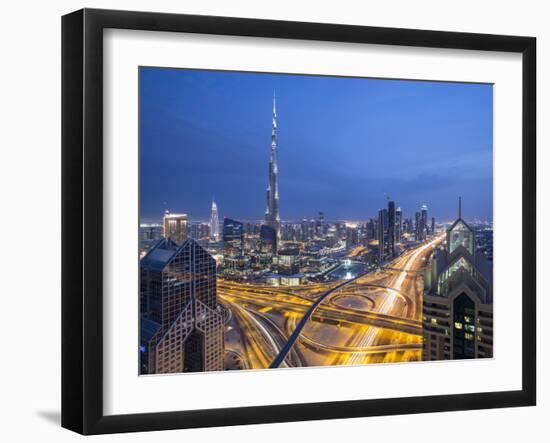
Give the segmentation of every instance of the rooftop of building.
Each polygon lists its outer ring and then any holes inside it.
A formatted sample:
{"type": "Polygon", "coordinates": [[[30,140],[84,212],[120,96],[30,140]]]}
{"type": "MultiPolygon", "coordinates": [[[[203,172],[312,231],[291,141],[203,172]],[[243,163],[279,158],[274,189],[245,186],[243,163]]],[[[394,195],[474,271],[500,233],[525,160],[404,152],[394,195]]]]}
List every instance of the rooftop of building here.
{"type": "Polygon", "coordinates": [[[164,216],[164,218],[169,218],[167,219],[174,218],[186,218],[188,217],[187,214],[183,213],[178,214],[176,213],[165,213],[164,216]]]}
{"type": "Polygon", "coordinates": [[[166,266],[179,251],[190,244],[195,245],[199,248],[202,248],[196,240],[190,238],[185,240],[180,246],[176,242],[169,238],[162,238],[153,246],[141,260],[140,265],[141,267],[155,270],[162,271],[166,266]]]}
{"type": "Polygon", "coordinates": [[[160,328],[160,324],[154,321],[144,317],[141,317],[140,322],[140,338],[142,343],[148,343],[160,328]]]}
{"type": "Polygon", "coordinates": [[[176,242],[168,238],[163,238],[155,244],[141,260],[141,266],[154,269],[162,270],[175,254],[179,248],[176,242]]]}

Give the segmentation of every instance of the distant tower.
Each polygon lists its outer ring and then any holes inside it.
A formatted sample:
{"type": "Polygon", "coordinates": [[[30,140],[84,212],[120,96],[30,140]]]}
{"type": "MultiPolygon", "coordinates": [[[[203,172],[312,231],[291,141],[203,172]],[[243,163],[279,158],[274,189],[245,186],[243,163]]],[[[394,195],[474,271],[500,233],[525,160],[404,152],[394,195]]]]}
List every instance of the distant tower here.
{"type": "Polygon", "coordinates": [[[244,226],[242,222],[228,218],[224,218],[222,235],[224,256],[229,257],[241,256],[244,252],[244,226]]]}
{"type": "Polygon", "coordinates": [[[422,239],[422,233],[421,218],[421,214],[418,210],[415,213],[415,222],[414,226],[415,232],[415,237],[416,241],[421,241],[422,239]]]}
{"type": "Polygon", "coordinates": [[[421,208],[421,236],[421,240],[426,240],[426,234],[428,229],[428,209],[426,204],[423,204],[421,208]]]}
{"type": "Polygon", "coordinates": [[[266,224],[274,229],[276,233],[278,242],[280,239],[280,226],[279,203],[278,176],[278,159],[277,124],[277,119],[275,95],[274,94],[273,101],[272,128],[271,147],[271,152],[269,166],[269,183],[267,189],[267,207],[265,217],[266,224]]]}
{"type": "Polygon", "coordinates": [[[318,233],[316,233],[320,236],[323,236],[325,229],[325,217],[324,212],[320,211],[319,213],[318,224],[318,233]]]}
{"type": "Polygon", "coordinates": [[[214,200],[213,202],[212,200],[211,214],[210,225],[210,241],[215,242],[219,241],[219,223],[217,205],[214,200]]]}
{"type": "Polygon", "coordinates": [[[272,254],[276,252],[277,246],[277,242],[275,230],[270,226],[262,225],[260,229],[260,253],[272,254]]]}
{"type": "Polygon", "coordinates": [[[385,258],[385,253],[387,245],[387,236],[388,216],[388,212],[386,208],[381,208],[378,213],[378,224],[377,231],[378,237],[379,259],[379,263],[383,262],[385,258]]]}
{"type": "Polygon", "coordinates": [[[183,243],[188,237],[189,226],[187,214],[177,214],[169,213],[169,211],[165,211],[163,219],[163,233],[165,238],[174,240],[178,245],[183,243]]]}
{"type": "Polygon", "coordinates": [[[396,217],[395,202],[391,200],[388,203],[388,221],[387,244],[387,252],[390,257],[395,257],[395,248],[396,226],[396,217]]]}
{"type": "Polygon", "coordinates": [[[397,207],[396,212],[396,243],[401,243],[402,237],[402,225],[403,227],[402,218],[402,212],[401,207],[397,207]]]}

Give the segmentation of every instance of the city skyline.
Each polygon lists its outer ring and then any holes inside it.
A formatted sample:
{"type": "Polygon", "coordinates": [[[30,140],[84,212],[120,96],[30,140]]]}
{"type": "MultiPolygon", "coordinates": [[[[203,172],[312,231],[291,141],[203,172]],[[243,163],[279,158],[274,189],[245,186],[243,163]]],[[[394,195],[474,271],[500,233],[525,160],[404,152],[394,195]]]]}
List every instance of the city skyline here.
{"type": "Polygon", "coordinates": [[[148,210],[162,216],[162,224],[140,224],[140,374],[149,374],[344,365],[493,357],[492,221],[465,221],[461,203],[464,192],[469,219],[492,214],[492,127],[492,90],[490,85],[464,85],[423,82],[251,74],[142,68],[140,97],[141,197],[142,222],[148,210]],[[272,88],[269,145],[259,101],[268,87],[272,88]],[[447,205],[453,224],[441,221],[447,205]],[[282,106],[276,91],[283,90],[287,97],[282,106]],[[227,93],[238,93],[238,101],[227,101],[227,93]],[[369,124],[384,114],[391,120],[369,124]],[[376,103],[377,94],[387,100],[376,103]]]}
{"type": "MultiPolygon", "coordinates": [[[[148,123],[141,126],[141,222],[157,220],[165,210],[187,213],[191,220],[209,220],[212,195],[220,209],[220,218],[228,217],[246,220],[262,220],[264,216],[270,139],[273,90],[277,90],[277,103],[281,200],[281,221],[314,217],[322,210],[332,220],[365,220],[374,217],[389,197],[403,208],[403,213],[410,217],[426,202],[436,219],[452,219],[456,208],[447,196],[464,195],[468,202],[467,217],[492,220],[492,87],[488,85],[460,84],[390,80],[237,73],[141,68],[141,119],[148,123]],[[401,108],[401,114],[393,117],[396,127],[408,126],[409,132],[426,124],[423,119],[434,113],[444,105],[446,111],[447,126],[433,130],[428,137],[434,139],[429,149],[408,153],[420,140],[392,140],[403,145],[385,155],[372,147],[374,143],[384,147],[384,140],[367,117],[373,117],[372,109],[356,115],[351,112],[357,104],[338,109],[349,117],[339,123],[338,134],[345,134],[347,129],[356,129],[363,118],[366,132],[357,159],[339,155],[330,157],[330,144],[324,139],[333,137],[325,126],[329,117],[335,119],[337,113],[322,107],[322,113],[315,106],[334,98],[334,87],[341,93],[348,91],[351,85],[358,96],[381,99],[382,91],[391,103],[393,94],[400,97],[392,105],[376,106],[382,114],[401,108]],[[462,131],[461,141],[465,147],[444,160],[435,157],[433,145],[445,134],[456,135],[457,125],[471,131],[462,131]],[[231,100],[230,87],[220,93],[220,87],[235,82],[252,87],[240,91],[241,102],[238,107],[231,100]],[[301,97],[298,110],[313,109],[311,113],[301,114],[298,125],[294,124],[296,87],[289,88],[296,80],[300,85],[301,97]],[[319,179],[307,174],[297,177],[306,162],[310,162],[309,171],[319,167],[319,179]],[[407,122],[401,121],[406,113],[418,108],[423,103],[423,112],[411,114],[407,122]],[[259,102],[269,93],[267,114],[259,102]],[[320,99],[311,92],[325,91],[327,97],[320,99]],[[351,164],[352,168],[347,175],[338,169],[351,164]],[[240,111],[242,122],[236,127],[236,111],[240,111]],[[449,113],[449,102],[461,108],[449,113]],[[420,172],[415,175],[406,170],[417,166],[420,172]],[[363,174],[356,173],[365,165],[369,166],[363,174]],[[185,191],[192,183],[196,184],[191,193],[185,191]],[[184,103],[178,100],[179,94],[185,95],[184,103]],[[191,119],[190,108],[198,115],[191,119]],[[328,164],[335,170],[327,173],[328,164]],[[211,116],[205,120],[203,112],[211,116]],[[201,127],[194,124],[200,119],[201,127]]],[[[358,144],[341,141],[343,154],[358,144]]],[[[459,144],[455,137],[447,145],[459,144]]],[[[447,146],[440,149],[442,154],[450,150],[447,146]]]]}

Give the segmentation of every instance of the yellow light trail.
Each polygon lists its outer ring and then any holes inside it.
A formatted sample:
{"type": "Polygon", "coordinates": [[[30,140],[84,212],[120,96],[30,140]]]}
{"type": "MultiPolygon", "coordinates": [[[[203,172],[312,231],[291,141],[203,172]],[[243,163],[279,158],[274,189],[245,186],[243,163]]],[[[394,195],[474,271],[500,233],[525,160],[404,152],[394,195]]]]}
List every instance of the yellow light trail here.
{"type": "MultiPolygon", "coordinates": [[[[410,274],[421,269],[423,263],[418,261],[432,247],[444,238],[439,237],[429,242],[404,253],[379,272],[371,273],[336,291],[319,305],[309,323],[333,319],[339,323],[315,323],[315,330],[321,332],[332,327],[338,327],[340,340],[347,336],[345,343],[322,342],[303,333],[293,351],[297,352],[304,345],[312,353],[314,349],[326,355],[323,365],[336,364],[360,364],[367,363],[418,360],[421,352],[421,323],[418,316],[418,306],[421,306],[417,286],[417,274],[410,274]],[[346,308],[331,303],[332,298],[345,294],[349,296],[363,295],[374,288],[385,295],[370,295],[376,298],[376,306],[366,309],[346,308]],[[341,329],[340,322],[347,322],[345,328],[341,329]],[[408,330],[417,332],[409,334],[408,330]]],[[[268,367],[270,358],[278,352],[280,346],[262,323],[266,321],[287,339],[295,328],[297,321],[316,300],[316,296],[336,286],[339,282],[323,283],[284,288],[233,282],[220,278],[218,282],[218,295],[237,314],[235,319],[244,324],[243,334],[253,336],[243,340],[245,348],[250,367],[268,367]],[[266,317],[261,317],[268,313],[272,319],[280,319],[283,330],[266,317]]],[[[309,366],[308,358],[300,358],[301,350],[295,360],[309,366]]],[[[327,339],[327,333],[321,334],[327,339]]]]}

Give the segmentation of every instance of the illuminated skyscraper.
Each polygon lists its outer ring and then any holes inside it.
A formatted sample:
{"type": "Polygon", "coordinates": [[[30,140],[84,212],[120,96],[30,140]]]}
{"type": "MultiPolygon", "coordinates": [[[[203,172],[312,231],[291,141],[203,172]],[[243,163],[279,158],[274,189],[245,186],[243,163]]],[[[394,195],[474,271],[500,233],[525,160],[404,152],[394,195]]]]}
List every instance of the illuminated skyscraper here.
{"type": "Polygon", "coordinates": [[[210,226],[210,241],[215,242],[219,241],[219,225],[217,205],[216,205],[215,201],[212,201],[211,213],[210,226]]]}
{"type": "Polygon", "coordinates": [[[401,243],[402,235],[403,228],[402,213],[401,207],[397,207],[396,212],[396,237],[395,239],[396,243],[401,243]]]}
{"type": "Polygon", "coordinates": [[[325,228],[325,217],[324,212],[320,211],[319,214],[318,220],[316,224],[316,235],[321,238],[324,234],[325,228]]]}
{"type": "Polygon", "coordinates": [[[375,239],[375,222],[372,218],[367,221],[366,228],[366,239],[367,243],[370,241],[375,239]]]}
{"type": "Polygon", "coordinates": [[[182,244],[188,237],[189,226],[188,225],[188,219],[187,214],[172,214],[166,211],[164,215],[163,220],[164,237],[171,239],[178,244],[182,244]]]}
{"type": "Polygon", "coordinates": [[[280,226],[279,203],[278,174],[278,153],[277,130],[277,118],[275,97],[274,95],[273,102],[272,127],[271,146],[271,152],[269,166],[269,183],[267,189],[267,207],[265,215],[266,224],[274,229],[277,236],[277,240],[280,240],[280,226]]]}
{"type": "Polygon", "coordinates": [[[426,204],[423,204],[421,208],[421,240],[425,240],[428,228],[428,209],[426,204]]]}
{"type": "Polygon", "coordinates": [[[395,257],[395,248],[396,226],[396,218],[395,201],[388,201],[388,221],[387,244],[387,254],[391,257],[395,257]]]}
{"type": "Polygon", "coordinates": [[[429,229],[428,220],[428,209],[426,203],[421,206],[420,212],[416,212],[415,217],[415,236],[417,241],[422,241],[426,240],[426,234],[429,229]]]}
{"type": "Polygon", "coordinates": [[[421,213],[417,211],[416,213],[415,211],[415,225],[414,223],[415,237],[416,241],[420,241],[421,239],[421,234],[422,230],[421,223],[421,213]]]}
{"type": "Polygon", "coordinates": [[[388,212],[386,208],[384,208],[379,210],[378,217],[377,231],[378,239],[379,259],[379,263],[383,262],[386,256],[385,252],[387,243],[387,236],[388,216],[388,212]]]}
{"type": "Polygon", "coordinates": [[[188,239],[181,245],[168,238],[159,241],[140,262],[140,374],[212,371],[220,371],[224,369],[224,336],[222,312],[217,300],[216,277],[216,263],[213,257],[193,239],[188,239]]]}
{"type": "Polygon", "coordinates": [[[350,249],[358,245],[359,243],[359,231],[357,225],[353,224],[346,224],[346,248],[350,249]]]}
{"type": "Polygon", "coordinates": [[[431,257],[430,264],[424,275],[425,291],[423,301],[423,360],[484,358],[493,357],[493,300],[492,265],[481,251],[477,250],[475,232],[462,218],[459,202],[459,217],[447,231],[446,247],[436,249],[431,257]]]}
{"type": "Polygon", "coordinates": [[[222,235],[224,256],[229,257],[239,256],[243,255],[244,249],[244,228],[243,223],[229,218],[224,218],[222,235]]]}
{"type": "Polygon", "coordinates": [[[270,226],[262,225],[260,229],[260,252],[267,254],[273,254],[277,249],[277,242],[276,233],[274,229],[270,226]]]}

